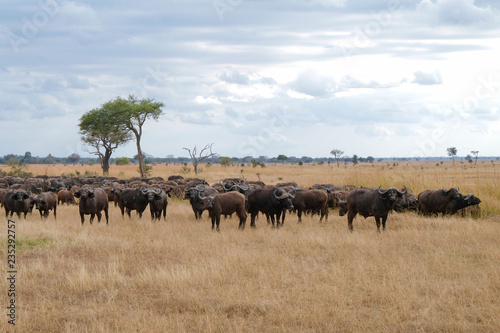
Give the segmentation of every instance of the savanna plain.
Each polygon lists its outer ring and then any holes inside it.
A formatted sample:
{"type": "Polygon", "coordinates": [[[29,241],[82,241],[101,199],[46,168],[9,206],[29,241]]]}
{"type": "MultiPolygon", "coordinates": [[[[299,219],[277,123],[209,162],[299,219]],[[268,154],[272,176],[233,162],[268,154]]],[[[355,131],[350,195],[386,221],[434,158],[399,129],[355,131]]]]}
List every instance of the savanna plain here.
{"type": "MultiPolygon", "coordinates": [[[[81,225],[77,206],[58,206],[57,219],[52,216],[43,221],[36,210],[24,220],[16,218],[16,326],[8,325],[7,236],[7,220],[2,212],[0,233],[2,257],[0,287],[3,312],[0,323],[0,331],[35,332],[500,332],[500,161],[478,161],[478,164],[401,162],[396,164],[381,162],[370,165],[269,165],[265,167],[204,165],[199,176],[212,184],[225,177],[243,177],[249,180],[261,180],[268,184],[293,180],[305,188],[317,183],[347,184],[360,186],[410,188],[415,195],[426,189],[460,187],[461,194],[473,193],[483,201],[474,215],[432,218],[422,217],[414,213],[390,213],[386,231],[377,234],[374,218],[355,217],[353,233],[348,231],[346,217],[338,217],[338,210],[331,210],[327,221],[319,222],[319,216],[307,216],[298,224],[296,214],[288,214],[283,228],[272,229],[261,215],[254,229],[239,230],[237,217],[222,220],[220,232],[212,231],[206,211],[202,220],[196,220],[188,201],[169,198],[166,220],[151,223],[149,209],[140,220],[133,211],[131,219],[122,217],[118,208],[111,205],[109,226],[104,222],[81,225]]],[[[55,176],[74,173],[99,172],[99,166],[79,165],[33,165],[28,168],[33,174],[55,176]]],[[[124,178],[137,177],[137,166],[113,166],[109,175],[124,178]]],[[[152,176],[166,177],[180,172],[180,165],[153,165],[152,176]]]]}

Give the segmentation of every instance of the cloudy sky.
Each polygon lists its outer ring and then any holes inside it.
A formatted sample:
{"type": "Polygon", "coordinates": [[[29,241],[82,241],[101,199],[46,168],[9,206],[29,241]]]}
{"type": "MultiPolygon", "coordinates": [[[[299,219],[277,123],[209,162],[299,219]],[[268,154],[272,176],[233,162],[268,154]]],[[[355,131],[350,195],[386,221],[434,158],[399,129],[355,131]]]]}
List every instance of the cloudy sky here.
{"type": "MultiPolygon", "coordinates": [[[[164,114],[158,122],[147,121],[142,141],[143,151],[154,156],[188,156],[182,148],[214,143],[214,151],[223,156],[329,156],[332,149],[341,149],[348,155],[385,157],[398,156],[445,156],[447,147],[456,147],[461,157],[477,149],[482,156],[500,156],[500,3],[495,0],[210,0],[130,1],[5,0],[0,14],[0,131],[3,137],[0,154],[31,152],[35,156],[67,156],[73,153],[89,156],[78,135],[78,120],[86,112],[118,96],[126,97],[130,94],[165,102],[164,114]]],[[[115,151],[113,157],[136,155],[135,144],[131,142],[115,151]]]]}

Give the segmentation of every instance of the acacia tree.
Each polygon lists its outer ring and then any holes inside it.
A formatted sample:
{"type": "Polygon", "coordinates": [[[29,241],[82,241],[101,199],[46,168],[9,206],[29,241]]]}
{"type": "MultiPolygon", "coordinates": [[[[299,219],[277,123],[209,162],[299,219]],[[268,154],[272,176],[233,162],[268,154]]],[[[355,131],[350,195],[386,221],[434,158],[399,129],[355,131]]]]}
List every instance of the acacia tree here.
{"type": "Polygon", "coordinates": [[[213,153],[212,150],[213,142],[212,144],[208,144],[200,151],[198,155],[197,154],[197,149],[196,144],[192,150],[188,148],[182,148],[186,150],[187,150],[192,161],[193,167],[194,167],[195,175],[198,175],[198,166],[200,162],[217,154],[213,153]]]}
{"type": "Polygon", "coordinates": [[[146,120],[151,118],[157,121],[163,113],[161,108],[164,107],[163,102],[158,102],[149,98],[139,100],[133,95],[129,95],[128,99],[124,99],[120,97],[117,98],[104,104],[104,106],[112,111],[114,120],[122,129],[132,133],[135,137],[138,155],[139,165],[139,170],[141,177],[145,177],[144,159],[140,144],[143,132],[143,126],[146,120]]]}
{"type": "Polygon", "coordinates": [[[284,163],[284,162],[289,158],[285,155],[281,154],[277,156],[277,160],[282,162],[283,165],[284,163]]]}
{"type": "Polygon", "coordinates": [[[109,160],[114,150],[120,145],[132,139],[127,130],[117,124],[112,116],[112,110],[104,107],[94,109],[86,113],[81,117],[78,125],[80,129],[81,140],[94,149],[88,152],[98,156],[99,156],[104,176],[109,174],[109,160]]]}
{"type": "Polygon", "coordinates": [[[451,148],[447,148],[447,152],[448,156],[452,157],[453,163],[454,166],[455,162],[455,157],[457,153],[457,149],[454,147],[449,147],[451,148]]]}
{"type": "Polygon", "coordinates": [[[471,151],[471,152],[475,157],[475,161],[474,163],[476,166],[477,162],[479,151],[471,151]]]}
{"type": "Polygon", "coordinates": [[[344,153],[344,151],[338,149],[334,149],[329,153],[334,156],[334,158],[336,161],[338,168],[339,166],[339,161],[341,157],[344,153]]]}

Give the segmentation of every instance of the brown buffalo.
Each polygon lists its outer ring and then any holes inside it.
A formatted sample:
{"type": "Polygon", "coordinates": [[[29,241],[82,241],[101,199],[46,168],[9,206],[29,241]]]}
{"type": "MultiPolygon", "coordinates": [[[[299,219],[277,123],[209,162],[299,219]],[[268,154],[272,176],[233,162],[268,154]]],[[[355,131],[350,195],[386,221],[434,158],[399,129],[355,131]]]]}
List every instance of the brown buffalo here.
{"type": "Polygon", "coordinates": [[[90,215],[90,223],[91,225],[96,215],[99,223],[101,221],[102,211],[104,211],[106,220],[106,224],[108,224],[109,220],[108,208],[109,204],[107,194],[100,188],[83,187],[75,191],[75,197],[80,199],[79,202],[79,210],[82,226],[84,222],[84,215],[90,215]]]}
{"type": "Polygon", "coordinates": [[[225,193],[219,193],[212,196],[206,197],[202,196],[203,200],[212,222],[212,229],[216,228],[217,232],[221,229],[219,228],[221,215],[230,215],[234,213],[238,215],[240,221],[238,225],[242,225],[246,222],[247,216],[245,205],[245,196],[239,192],[232,191],[225,193]]]}
{"type": "Polygon", "coordinates": [[[38,209],[42,218],[47,218],[51,209],[54,211],[54,218],[56,218],[57,210],[57,197],[55,193],[51,192],[41,192],[34,200],[36,209],[38,209]]]}
{"type": "Polygon", "coordinates": [[[74,196],[72,192],[66,189],[60,189],[57,195],[57,203],[60,204],[65,204],[70,205],[68,204],[76,205],[76,202],[74,196]]]}
{"type": "Polygon", "coordinates": [[[297,190],[295,196],[292,200],[293,207],[296,209],[299,223],[301,222],[302,212],[305,211],[313,211],[311,212],[319,211],[321,215],[320,216],[320,221],[328,219],[328,209],[327,204],[328,200],[328,196],[326,192],[321,190],[297,190]]]}

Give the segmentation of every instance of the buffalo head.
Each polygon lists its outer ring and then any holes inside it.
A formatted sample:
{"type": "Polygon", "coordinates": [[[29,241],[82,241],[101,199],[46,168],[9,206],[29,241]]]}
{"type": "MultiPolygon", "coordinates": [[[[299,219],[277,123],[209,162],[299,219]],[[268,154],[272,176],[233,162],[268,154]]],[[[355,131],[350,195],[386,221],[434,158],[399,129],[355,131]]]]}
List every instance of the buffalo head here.
{"type": "Polygon", "coordinates": [[[386,190],[382,190],[380,186],[379,186],[377,190],[380,195],[381,195],[383,199],[387,199],[391,201],[396,201],[396,200],[398,196],[400,197],[407,193],[407,189],[405,185],[403,191],[399,191],[399,190],[393,187],[390,188],[386,190]]]}

